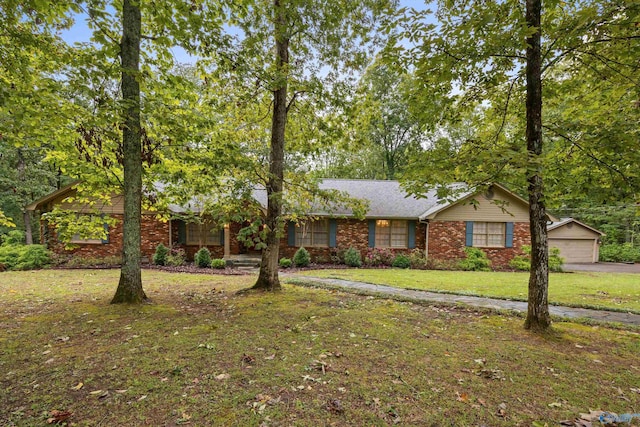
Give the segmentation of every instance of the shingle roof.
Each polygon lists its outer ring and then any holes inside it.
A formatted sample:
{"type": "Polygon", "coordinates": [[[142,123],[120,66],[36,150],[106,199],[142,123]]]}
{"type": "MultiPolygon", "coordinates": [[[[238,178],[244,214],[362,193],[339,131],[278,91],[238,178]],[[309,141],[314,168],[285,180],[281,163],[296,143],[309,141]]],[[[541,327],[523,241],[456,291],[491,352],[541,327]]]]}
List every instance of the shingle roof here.
{"type": "MultiPolygon", "coordinates": [[[[384,180],[342,179],[324,179],[319,184],[319,188],[323,190],[335,190],[346,193],[353,198],[360,199],[368,202],[369,208],[365,216],[372,218],[397,218],[418,219],[426,212],[448,202],[438,198],[435,190],[430,190],[423,196],[418,198],[407,194],[398,181],[384,180]]],[[[352,211],[347,208],[338,206],[329,212],[317,207],[308,214],[322,216],[326,215],[345,216],[352,216],[352,211]]],[[[267,198],[265,189],[255,189],[252,196],[265,207],[267,198]]]]}
{"type": "MultiPolygon", "coordinates": [[[[320,183],[320,189],[331,189],[345,192],[352,197],[368,201],[369,208],[365,216],[376,218],[416,218],[436,204],[438,199],[434,190],[428,192],[425,197],[417,198],[407,194],[398,181],[370,180],[326,179],[320,183]]],[[[347,209],[340,211],[335,214],[351,214],[347,209]]]]}

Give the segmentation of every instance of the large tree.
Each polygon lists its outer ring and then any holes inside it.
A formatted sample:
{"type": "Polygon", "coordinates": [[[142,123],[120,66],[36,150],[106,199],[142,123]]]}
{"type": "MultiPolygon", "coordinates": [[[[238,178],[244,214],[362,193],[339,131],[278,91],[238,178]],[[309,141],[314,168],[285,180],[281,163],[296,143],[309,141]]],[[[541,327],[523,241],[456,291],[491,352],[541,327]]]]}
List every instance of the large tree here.
{"type": "MultiPolygon", "coordinates": [[[[134,1],[114,2],[102,0],[41,2],[4,0],[1,7],[3,18],[1,38],[9,40],[0,47],[3,59],[0,75],[12,90],[5,90],[4,84],[0,93],[0,119],[3,124],[3,137],[19,143],[47,144],[46,161],[54,163],[61,173],[81,181],[74,201],[94,206],[97,199],[108,202],[112,193],[125,192],[123,265],[120,283],[113,302],[138,302],[145,298],[140,279],[140,224],[142,185],[146,186],[146,195],[153,196],[154,178],[145,172],[158,165],[159,150],[190,138],[190,127],[202,111],[174,101],[181,99],[192,99],[181,77],[173,75],[175,61],[171,49],[178,45],[192,52],[203,25],[213,34],[220,26],[218,2],[134,1]],[[61,40],[59,30],[70,27],[73,18],[85,20],[91,32],[90,42],[69,46],[61,40]],[[170,129],[158,123],[173,123],[170,129]],[[3,65],[15,64],[11,69],[3,65]]],[[[69,237],[78,232],[78,223],[94,229],[80,233],[104,233],[103,222],[113,225],[114,221],[95,212],[97,220],[74,219],[77,213],[57,209],[46,217],[59,225],[58,236],[69,237]]]]}
{"type": "Polygon", "coordinates": [[[542,87],[541,70],[542,64],[541,41],[541,0],[526,0],[526,25],[530,32],[526,40],[526,137],[528,157],[527,181],[528,185],[531,244],[531,268],[528,289],[528,310],[524,328],[538,330],[547,329],[551,323],[548,305],[548,282],[549,278],[547,224],[549,219],[547,215],[544,200],[543,173],[540,160],[542,155],[543,142],[542,137],[542,87]]]}
{"type": "Polygon", "coordinates": [[[377,168],[381,173],[383,179],[397,179],[404,171],[409,157],[419,151],[424,140],[422,125],[418,115],[410,108],[410,90],[414,82],[410,73],[405,70],[398,70],[378,59],[368,69],[359,83],[360,96],[356,99],[356,130],[364,146],[370,145],[373,151],[377,151],[379,158],[377,168]]]}
{"type": "Polygon", "coordinates": [[[141,29],[142,25],[140,7],[129,0],[124,0],[122,8],[122,39],[120,45],[120,52],[122,72],[121,82],[122,100],[122,144],[124,179],[123,255],[120,279],[116,293],[111,302],[116,303],[138,303],[147,298],[142,288],[141,269],[141,251],[142,175],[142,153],[140,108],[141,110],[139,77],[140,61],[141,29]]]}
{"type": "MultiPolygon", "coordinates": [[[[629,72],[638,67],[637,60],[631,59],[628,52],[636,52],[638,36],[633,34],[633,22],[637,22],[638,6],[611,1],[595,3],[549,1],[543,6],[536,0],[527,0],[525,4],[515,1],[440,1],[435,14],[414,12],[398,21],[407,31],[401,32],[414,46],[393,50],[414,65],[415,76],[422,81],[416,92],[424,97],[414,97],[432,127],[459,123],[461,116],[477,125],[472,137],[461,141],[454,141],[446,135],[434,141],[433,148],[417,159],[408,187],[417,192],[423,191],[425,184],[436,184],[462,180],[475,187],[499,180],[515,183],[517,188],[526,185],[529,196],[533,256],[529,288],[529,311],[525,325],[530,329],[543,330],[550,324],[546,299],[548,284],[545,194],[542,178],[549,175],[552,158],[547,157],[551,150],[542,145],[543,132],[552,148],[572,146],[572,151],[581,151],[581,157],[610,170],[611,164],[598,155],[617,144],[613,139],[604,137],[594,138],[602,143],[601,148],[594,144],[583,148],[580,131],[564,132],[571,129],[571,116],[553,122],[542,111],[542,99],[566,103],[576,94],[567,89],[588,78],[591,85],[599,84],[592,67],[609,70],[609,74],[633,75],[629,72]],[[440,169],[432,168],[439,163],[440,169]]],[[[633,194],[633,172],[614,165],[619,174],[612,174],[633,194]]],[[[622,98],[611,97],[606,102],[607,108],[600,117],[616,113],[618,108],[629,109],[622,98]]],[[[578,102],[571,104],[574,111],[590,112],[592,105],[578,102]]],[[[629,148],[616,150],[621,160],[629,148]]],[[[553,173],[553,182],[568,181],[553,173]]],[[[636,80],[631,86],[637,88],[636,80]]]]}
{"type": "Polygon", "coordinates": [[[232,92],[236,95],[222,117],[231,115],[234,119],[224,121],[235,125],[235,129],[228,129],[228,135],[235,135],[237,144],[245,146],[247,159],[254,160],[250,171],[252,176],[240,176],[263,186],[267,193],[267,207],[265,217],[260,219],[263,251],[260,272],[255,289],[280,290],[278,271],[279,242],[284,226],[283,206],[286,202],[285,193],[289,195],[297,188],[315,186],[304,177],[309,169],[294,162],[301,155],[317,152],[324,142],[323,137],[334,108],[341,108],[349,99],[350,90],[356,79],[353,73],[361,71],[371,56],[378,18],[386,13],[393,0],[383,0],[318,2],[309,0],[254,0],[245,8],[230,8],[231,21],[237,36],[204,50],[202,56],[213,59],[213,65],[209,68],[212,84],[222,85],[226,82],[233,82],[232,92]]]}

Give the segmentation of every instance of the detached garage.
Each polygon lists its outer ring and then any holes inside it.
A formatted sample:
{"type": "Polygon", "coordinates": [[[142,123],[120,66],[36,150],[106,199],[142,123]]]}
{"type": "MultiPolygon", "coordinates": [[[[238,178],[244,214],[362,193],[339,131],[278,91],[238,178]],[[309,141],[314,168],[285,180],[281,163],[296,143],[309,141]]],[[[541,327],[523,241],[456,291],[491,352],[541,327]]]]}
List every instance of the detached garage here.
{"type": "Polygon", "coordinates": [[[594,263],[598,261],[599,255],[599,248],[600,238],[605,234],[600,231],[586,225],[572,218],[564,218],[559,221],[551,223],[548,227],[548,231],[549,247],[557,247],[560,251],[560,256],[565,259],[565,263],[594,263]]]}

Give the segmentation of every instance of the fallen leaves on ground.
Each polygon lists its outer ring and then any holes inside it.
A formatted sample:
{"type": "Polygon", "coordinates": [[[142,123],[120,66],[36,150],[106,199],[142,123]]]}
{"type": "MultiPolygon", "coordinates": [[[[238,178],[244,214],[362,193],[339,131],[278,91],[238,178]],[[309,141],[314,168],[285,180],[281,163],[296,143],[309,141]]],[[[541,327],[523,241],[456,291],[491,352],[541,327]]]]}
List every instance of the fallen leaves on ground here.
{"type": "Polygon", "coordinates": [[[52,410],[49,415],[51,416],[47,419],[47,424],[59,424],[65,421],[70,418],[73,414],[73,412],[67,411],[52,410]]]}
{"type": "Polygon", "coordinates": [[[468,394],[465,392],[460,393],[456,391],[456,400],[462,402],[467,402],[469,398],[468,394]]]}
{"type": "Polygon", "coordinates": [[[241,361],[244,363],[248,364],[252,364],[256,361],[255,357],[247,354],[243,354],[241,361]]]}
{"type": "Polygon", "coordinates": [[[329,412],[336,414],[340,414],[344,413],[344,408],[341,401],[338,399],[329,399],[325,407],[329,412]]]}
{"type": "Polygon", "coordinates": [[[605,413],[602,411],[591,411],[588,413],[581,413],[579,417],[572,420],[565,420],[560,422],[560,425],[564,426],[575,427],[592,427],[594,422],[598,422],[598,425],[600,425],[600,416],[605,413]]]}
{"type": "Polygon", "coordinates": [[[498,409],[496,414],[500,417],[505,417],[506,415],[506,407],[507,409],[506,403],[503,402],[498,405],[498,409]]]}

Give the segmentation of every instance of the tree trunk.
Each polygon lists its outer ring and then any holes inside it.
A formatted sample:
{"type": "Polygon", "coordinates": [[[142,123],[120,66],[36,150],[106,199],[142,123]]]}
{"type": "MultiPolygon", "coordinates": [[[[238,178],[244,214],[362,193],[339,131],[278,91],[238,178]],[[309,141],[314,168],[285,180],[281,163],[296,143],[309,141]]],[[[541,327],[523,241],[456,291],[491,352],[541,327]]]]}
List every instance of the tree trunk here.
{"type": "Polygon", "coordinates": [[[124,195],[123,256],[120,279],[116,293],[111,303],[139,303],[147,298],[142,288],[141,273],[141,208],[142,176],[140,106],[140,86],[138,80],[139,72],[141,22],[141,14],[138,4],[132,4],[132,0],[124,0],[122,17],[123,25],[123,34],[121,44],[122,75],[121,80],[124,114],[123,139],[124,195]]]}
{"type": "Polygon", "coordinates": [[[278,76],[276,80],[278,84],[273,93],[274,97],[270,149],[269,177],[266,189],[268,198],[267,205],[267,212],[265,221],[266,233],[266,247],[262,254],[259,276],[253,288],[273,291],[281,289],[278,273],[279,245],[279,232],[281,224],[284,156],[285,131],[287,116],[287,65],[289,61],[289,41],[286,35],[287,25],[285,14],[280,0],[274,0],[275,23],[274,27],[276,52],[276,62],[278,70],[278,76]]]}
{"type": "Polygon", "coordinates": [[[536,32],[527,38],[526,65],[527,90],[526,107],[526,128],[527,148],[529,156],[529,164],[527,176],[529,197],[529,204],[531,243],[531,266],[528,293],[528,311],[524,328],[539,331],[545,331],[551,324],[548,306],[548,261],[547,218],[544,201],[542,173],[540,157],[542,153],[542,93],[541,70],[541,0],[526,0],[526,20],[528,28],[537,28],[536,32]]]}
{"type": "Polygon", "coordinates": [[[26,244],[28,245],[32,245],[33,243],[33,237],[30,212],[25,210],[23,213],[24,224],[25,228],[26,244]]]}
{"type": "MultiPolygon", "coordinates": [[[[17,167],[19,184],[24,187],[26,182],[25,171],[26,166],[23,152],[19,147],[17,151],[18,159],[17,167]]],[[[29,245],[33,244],[32,230],[31,227],[30,215],[28,211],[24,210],[23,213],[23,218],[25,230],[26,244],[29,245]]]]}

